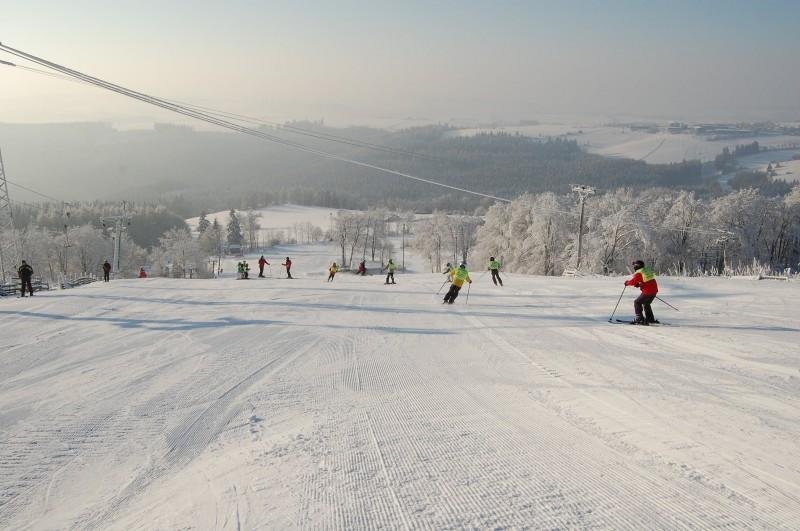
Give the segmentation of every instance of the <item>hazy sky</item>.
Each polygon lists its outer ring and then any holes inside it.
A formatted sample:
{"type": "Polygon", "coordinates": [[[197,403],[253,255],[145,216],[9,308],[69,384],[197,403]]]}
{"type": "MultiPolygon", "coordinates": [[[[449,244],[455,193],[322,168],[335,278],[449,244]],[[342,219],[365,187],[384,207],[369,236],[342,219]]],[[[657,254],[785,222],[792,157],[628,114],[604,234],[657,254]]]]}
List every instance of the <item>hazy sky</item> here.
{"type": "MultiPolygon", "coordinates": [[[[560,0],[516,2],[304,1],[70,1],[0,0],[0,42],[144,92],[276,120],[325,118],[328,122],[388,124],[409,117],[427,120],[478,120],[591,116],[693,119],[771,119],[800,120],[800,0],[654,1],[572,2],[560,0]]],[[[179,121],[178,117],[97,89],[0,66],[0,122],[107,121],[128,125],[159,121],[179,121]]],[[[0,59],[21,62],[1,52],[0,59]]]]}

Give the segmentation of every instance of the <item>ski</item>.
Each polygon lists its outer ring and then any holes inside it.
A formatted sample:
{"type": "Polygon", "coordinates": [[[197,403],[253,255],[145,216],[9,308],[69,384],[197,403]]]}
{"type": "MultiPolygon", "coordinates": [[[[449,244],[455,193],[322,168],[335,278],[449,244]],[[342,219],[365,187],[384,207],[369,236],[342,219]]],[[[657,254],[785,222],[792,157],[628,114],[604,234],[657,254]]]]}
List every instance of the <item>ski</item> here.
{"type": "MultiPolygon", "coordinates": [[[[636,324],[631,320],[617,319],[614,321],[608,321],[615,324],[627,324],[632,325],[636,324]]],[[[646,326],[661,326],[661,325],[668,326],[672,326],[668,323],[666,323],[658,321],[659,322],[650,323],[646,326]]],[[[646,325],[636,325],[639,326],[644,326],[646,325]]]]}

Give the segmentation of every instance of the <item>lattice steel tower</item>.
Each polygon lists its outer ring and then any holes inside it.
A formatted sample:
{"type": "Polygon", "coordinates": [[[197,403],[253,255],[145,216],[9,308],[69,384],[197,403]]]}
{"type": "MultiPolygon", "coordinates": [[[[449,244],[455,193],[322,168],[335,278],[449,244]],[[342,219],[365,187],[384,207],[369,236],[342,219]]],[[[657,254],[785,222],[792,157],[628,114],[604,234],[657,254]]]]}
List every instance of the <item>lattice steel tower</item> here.
{"type": "Polygon", "coordinates": [[[4,168],[2,157],[2,153],[0,150],[0,279],[5,280],[7,271],[12,272],[19,257],[16,238],[14,232],[13,215],[4,168]]]}

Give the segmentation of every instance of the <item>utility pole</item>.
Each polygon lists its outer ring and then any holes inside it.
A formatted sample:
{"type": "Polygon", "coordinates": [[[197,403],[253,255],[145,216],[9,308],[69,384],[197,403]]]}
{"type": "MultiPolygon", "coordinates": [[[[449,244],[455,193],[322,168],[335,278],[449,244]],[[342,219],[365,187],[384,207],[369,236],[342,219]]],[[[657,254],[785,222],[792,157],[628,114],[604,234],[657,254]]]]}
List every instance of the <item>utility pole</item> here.
{"type": "Polygon", "coordinates": [[[121,244],[122,235],[130,224],[130,217],[125,213],[120,215],[108,216],[101,219],[104,228],[108,228],[112,231],[113,249],[112,271],[114,275],[114,279],[118,277],[120,268],[121,244]]]}
{"type": "Polygon", "coordinates": [[[402,228],[402,246],[401,244],[402,252],[402,262],[401,267],[404,272],[405,270],[404,260],[405,250],[405,241],[406,225],[407,224],[403,223],[402,228]]]}
{"type": "Polygon", "coordinates": [[[585,202],[588,197],[595,194],[594,188],[584,185],[572,185],[572,191],[578,194],[580,206],[580,216],[579,227],[578,244],[577,257],[576,270],[579,270],[581,264],[582,244],[582,236],[584,220],[584,214],[585,202]]]}
{"type": "Polygon", "coordinates": [[[4,281],[6,276],[6,268],[10,267],[10,271],[14,271],[14,266],[19,254],[18,243],[14,231],[13,215],[2,157],[2,153],[0,151],[0,281],[4,281]],[[7,234],[12,239],[13,255],[10,255],[6,252],[4,239],[7,234]]]}
{"type": "Polygon", "coordinates": [[[68,224],[70,216],[70,212],[66,211],[66,221],[64,224],[64,266],[63,264],[64,279],[68,278],[68,250],[71,245],[69,241],[68,224]]]}
{"type": "Polygon", "coordinates": [[[721,248],[721,257],[718,253],[718,273],[720,276],[724,272],[726,265],[726,245],[730,238],[730,233],[723,233],[717,238],[716,242],[721,248]]]}

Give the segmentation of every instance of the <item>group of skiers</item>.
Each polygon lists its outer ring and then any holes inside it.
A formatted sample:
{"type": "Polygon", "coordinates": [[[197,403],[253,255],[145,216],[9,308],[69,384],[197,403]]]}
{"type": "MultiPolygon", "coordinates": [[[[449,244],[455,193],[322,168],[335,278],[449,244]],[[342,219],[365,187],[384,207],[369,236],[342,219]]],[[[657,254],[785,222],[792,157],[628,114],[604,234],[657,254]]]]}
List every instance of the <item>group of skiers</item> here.
{"type": "MultiPolygon", "coordinates": [[[[243,260],[237,263],[237,279],[249,279],[249,274],[250,266],[246,260],[243,260]]],[[[264,271],[265,266],[271,266],[271,265],[262,254],[258,261],[259,274],[258,275],[259,278],[265,278],[264,271]]],[[[292,279],[291,271],[292,263],[291,259],[287,256],[285,260],[281,265],[286,269],[287,278],[292,279]]]]}
{"type": "MultiPolygon", "coordinates": [[[[396,284],[394,276],[397,266],[393,261],[393,259],[389,259],[386,265],[381,268],[381,272],[386,271],[387,273],[385,284],[396,284]]],[[[334,261],[328,269],[329,274],[327,280],[328,282],[332,282],[339,269],[338,264],[334,261]]],[[[364,276],[367,274],[366,261],[362,260],[359,264],[355,272],[358,275],[364,276]]]]}
{"type": "MultiPolygon", "coordinates": [[[[651,305],[658,293],[658,286],[654,271],[641,260],[635,260],[631,265],[634,270],[633,276],[624,282],[625,287],[632,286],[640,288],[640,294],[634,301],[635,318],[630,324],[643,325],[658,324],[659,321],[655,319],[651,305]]],[[[464,284],[473,282],[469,275],[466,262],[462,262],[458,267],[448,262],[444,273],[451,284],[443,300],[447,304],[453,304],[464,284]]],[[[25,297],[26,290],[33,297],[33,288],[32,284],[33,268],[23,259],[17,271],[21,284],[21,296],[25,297]]],[[[504,286],[499,273],[502,264],[492,256],[489,260],[487,271],[491,272],[491,277],[495,286],[504,286]]],[[[380,269],[387,272],[385,284],[396,284],[394,276],[397,266],[390,258],[386,265],[380,269]]],[[[238,279],[248,279],[250,266],[245,259],[237,264],[238,279]]],[[[328,282],[332,282],[340,267],[334,261],[328,269],[328,282]]],[[[270,265],[263,255],[258,260],[259,278],[264,278],[264,267],[270,265]]],[[[106,260],[102,267],[105,282],[109,282],[112,265],[106,260]]],[[[291,279],[292,260],[287,256],[282,265],[286,270],[287,278],[291,279]]],[[[362,276],[367,274],[366,261],[362,259],[355,273],[362,276]]],[[[141,268],[138,277],[147,278],[145,270],[141,268]]]]}

